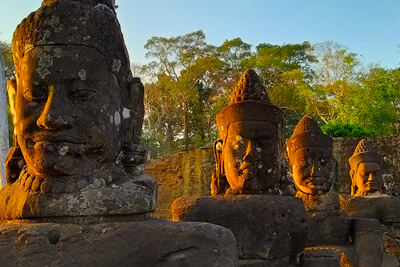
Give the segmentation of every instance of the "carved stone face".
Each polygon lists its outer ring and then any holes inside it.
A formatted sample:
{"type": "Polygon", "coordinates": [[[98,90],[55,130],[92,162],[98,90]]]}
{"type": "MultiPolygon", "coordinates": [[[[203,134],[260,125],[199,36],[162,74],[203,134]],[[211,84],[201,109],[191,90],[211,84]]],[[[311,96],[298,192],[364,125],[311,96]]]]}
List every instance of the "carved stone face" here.
{"type": "Polygon", "coordinates": [[[379,163],[375,162],[363,162],[359,163],[356,171],[351,171],[351,177],[355,185],[358,189],[355,195],[366,195],[380,190],[383,184],[381,167],[380,167],[379,163]]]}
{"type": "Polygon", "coordinates": [[[293,166],[291,166],[292,176],[298,189],[307,194],[318,195],[324,194],[328,192],[333,182],[333,161],[332,152],[329,148],[323,147],[310,147],[308,148],[301,148],[297,149],[294,156],[293,166]]]}
{"type": "Polygon", "coordinates": [[[277,128],[272,124],[265,121],[240,121],[230,124],[226,141],[223,146],[222,150],[225,172],[230,188],[240,190],[246,189],[249,190],[262,190],[273,187],[278,181],[280,177],[276,174],[278,170],[276,159],[279,150],[277,136],[277,128]]]}
{"type": "Polygon", "coordinates": [[[115,160],[121,147],[122,120],[121,116],[122,108],[120,89],[117,78],[109,69],[104,56],[95,49],[82,46],[65,45],[67,46],[46,46],[34,48],[26,52],[22,60],[21,71],[18,75],[15,105],[16,127],[17,138],[28,167],[28,171],[38,177],[79,175],[88,176],[105,164],[115,160]]]}

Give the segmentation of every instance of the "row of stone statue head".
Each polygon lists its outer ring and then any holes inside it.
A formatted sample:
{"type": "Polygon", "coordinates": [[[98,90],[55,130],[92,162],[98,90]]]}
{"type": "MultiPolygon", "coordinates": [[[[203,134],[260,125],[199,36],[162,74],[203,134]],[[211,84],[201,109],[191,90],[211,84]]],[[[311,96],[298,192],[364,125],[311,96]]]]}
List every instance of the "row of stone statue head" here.
{"type": "MultiPolygon", "coordinates": [[[[220,139],[214,142],[214,154],[216,165],[216,172],[212,178],[211,190],[213,196],[224,194],[279,194],[280,181],[283,175],[282,167],[285,154],[290,168],[290,173],[297,190],[296,196],[303,198],[326,194],[333,188],[335,178],[334,163],[332,152],[332,139],[322,132],[317,122],[310,115],[305,115],[297,125],[292,136],[286,143],[286,154],[282,140],[283,112],[272,104],[255,71],[250,69],[245,71],[233,91],[229,105],[220,112],[216,117],[220,139]]],[[[351,194],[360,196],[382,193],[383,184],[382,175],[382,157],[367,140],[363,139],[359,143],[349,160],[352,183],[351,194]]]]}

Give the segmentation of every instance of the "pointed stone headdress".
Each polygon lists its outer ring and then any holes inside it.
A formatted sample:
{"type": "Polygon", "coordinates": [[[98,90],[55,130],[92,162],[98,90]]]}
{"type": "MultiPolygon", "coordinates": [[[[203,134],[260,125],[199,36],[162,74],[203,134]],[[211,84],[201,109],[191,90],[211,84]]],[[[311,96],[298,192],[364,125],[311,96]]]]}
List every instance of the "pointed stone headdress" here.
{"type": "Polygon", "coordinates": [[[371,143],[364,139],[362,139],[358,144],[353,154],[349,159],[349,163],[352,170],[356,170],[359,163],[362,162],[375,162],[379,163],[382,168],[383,157],[378,153],[377,153],[374,147],[371,143]]]}
{"type": "Polygon", "coordinates": [[[297,149],[301,148],[310,147],[325,147],[328,149],[332,150],[332,139],[328,136],[323,133],[320,128],[317,122],[309,115],[305,115],[299,122],[296,127],[292,136],[286,143],[288,151],[289,160],[294,159],[294,155],[297,149]]]}
{"type": "Polygon", "coordinates": [[[12,45],[14,59],[17,75],[19,74],[21,67],[21,60],[26,51],[38,46],[51,45],[80,45],[95,48],[105,56],[109,69],[116,75],[121,87],[126,90],[126,83],[132,80],[128,55],[119,23],[117,19],[112,0],[44,0],[40,8],[33,12],[18,25],[14,33],[12,45]]]}
{"type": "Polygon", "coordinates": [[[266,121],[275,125],[278,130],[282,127],[283,115],[282,111],[277,107],[271,104],[264,87],[261,83],[255,71],[251,69],[244,70],[244,72],[232,93],[229,105],[220,112],[216,117],[217,124],[220,137],[224,142],[226,140],[229,125],[234,122],[239,121],[266,121]]]}

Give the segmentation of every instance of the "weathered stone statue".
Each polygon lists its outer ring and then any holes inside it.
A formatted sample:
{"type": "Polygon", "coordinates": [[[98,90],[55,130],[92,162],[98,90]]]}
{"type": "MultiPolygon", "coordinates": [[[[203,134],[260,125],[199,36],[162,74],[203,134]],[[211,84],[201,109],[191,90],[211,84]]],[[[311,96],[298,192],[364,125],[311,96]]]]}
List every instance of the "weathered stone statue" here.
{"type": "Polygon", "coordinates": [[[312,246],[323,244],[338,245],[345,244],[349,235],[350,221],[343,217],[340,211],[339,195],[333,189],[333,185],[335,176],[334,167],[334,159],[332,155],[332,139],[328,136],[323,134],[317,122],[310,115],[305,115],[298,123],[291,138],[286,143],[291,176],[297,189],[296,196],[302,199],[307,213],[309,227],[307,245],[312,246]]]}
{"type": "MultiPolygon", "coordinates": [[[[358,143],[353,155],[349,158],[351,183],[351,195],[340,195],[340,203],[342,212],[349,217],[356,218],[369,218],[379,220],[381,231],[383,231],[383,242],[385,246],[385,252],[396,256],[398,261],[400,258],[399,253],[400,249],[398,243],[400,220],[400,198],[397,196],[390,196],[383,193],[383,187],[382,170],[383,158],[375,149],[372,143],[364,139],[358,143]]],[[[364,262],[372,262],[371,258],[366,257],[364,262]]],[[[397,261],[393,266],[399,265],[397,261]]],[[[375,243],[376,240],[368,243],[375,243]]]]}
{"type": "Polygon", "coordinates": [[[282,126],[282,111],[271,104],[264,88],[254,70],[246,70],[241,77],[233,91],[230,104],[217,115],[217,124],[221,139],[214,142],[214,150],[217,169],[217,173],[212,177],[212,197],[197,197],[177,198],[171,206],[173,221],[201,221],[217,224],[231,229],[238,242],[240,264],[244,266],[288,266],[290,261],[295,261],[297,254],[303,251],[307,236],[305,214],[305,210],[301,200],[292,196],[277,195],[279,190],[274,189],[281,179],[281,166],[283,158],[281,130],[282,126]]]}
{"type": "Polygon", "coordinates": [[[339,195],[333,188],[335,177],[334,159],[332,153],[332,139],[328,136],[323,134],[317,122],[310,115],[305,115],[298,123],[291,138],[286,143],[291,175],[297,189],[296,197],[302,198],[306,211],[308,230],[306,243],[307,247],[302,257],[303,265],[311,264],[326,265],[331,262],[346,262],[360,266],[381,266],[383,254],[383,241],[379,221],[371,219],[360,219],[354,220],[344,217],[340,209],[339,195]],[[353,246],[349,246],[351,238],[353,246]]]}
{"type": "Polygon", "coordinates": [[[220,139],[214,143],[214,152],[216,164],[216,173],[212,179],[212,195],[227,194],[261,194],[270,192],[281,178],[282,152],[282,130],[283,115],[282,111],[271,103],[256,73],[249,68],[243,74],[233,91],[229,105],[220,112],[216,118],[220,139]]]}
{"type": "Polygon", "coordinates": [[[356,148],[353,155],[349,158],[350,168],[351,166],[350,175],[352,182],[351,195],[362,196],[370,195],[376,193],[383,193],[382,166],[383,161],[383,157],[378,153],[376,151],[374,147],[371,143],[364,139],[359,142],[356,148]]]}
{"type": "Polygon", "coordinates": [[[8,90],[15,129],[14,146],[10,151],[6,162],[8,183],[0,192],[0,258],[3,266],[45,266],[62,265],[75,266],[176,266],[180,264],[191,266],[209,265],[236,266],[238,259],[236,242],[231,232],[223,227],[202,223],[176,223],[148,218],[156,205],[156,184],[153,178],[144,174],[140,165],[144,159],[144,148],[139,144],[143,117],[143,86],[138,78],[132,77],[128,55],[112,1],[108,0],[44,0],[41,7],[24,19],[15,31],[12,44],[17,79],[8,83],[8,90]]]}
{"type": "MultiPolygon", "coordinates": [[[[331,205],[334,201],[338,210],[339,206],[338,198],[338,194],[331,190],[333,186],[335,177],[334,166],[334,160],[332,154],[332,139],[323,133],[315,120],[311,116],[305,115],[298,123],[291,138],[286,143],[291,175],[294,181],[297,191],[296,196],[302,199],[306,206],[318,205],[322,205],[328,201],[331,205]]],[[[326,210],[329,207],[321,207],[326,210]]]]}
{"type": "Polygon", "coordinates": [[[7,84],[15,128],[15,143],[9,154],[7,162],[7,184],[0,194],[0,219],[22,219],[90,215],[145,214],[154,210],[156,202],[155,195],[156,185],[153,178],[133,171],[143,159],[144,151],[139,142],[143,117],[143,87],[138,78],[133,79],[129,66],[129,59],[112,4],[105,1],[91,5],[89,1],[50,1],[46,0],[38,11],[29,15],[15,30],[12,46],[17,79],[7,84]],[[87,207],[82,211],[82,204],[87,207]]]}

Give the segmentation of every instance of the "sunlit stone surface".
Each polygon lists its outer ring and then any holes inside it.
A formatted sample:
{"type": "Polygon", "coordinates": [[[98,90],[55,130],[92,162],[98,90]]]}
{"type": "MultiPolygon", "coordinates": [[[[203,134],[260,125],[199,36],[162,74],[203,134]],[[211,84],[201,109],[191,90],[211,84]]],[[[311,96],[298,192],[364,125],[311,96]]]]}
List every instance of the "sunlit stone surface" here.
{"type": "Polygon", "coordinates": [[[143,86],[138,78],[132,78],[128,56],[112,0],[44,0],[41,7],[35,12],[30,14],[16,29],[13,40],[13,55],[16,68],[16,80],[10,81],[8,87],[15,130],[15,142],[6,159],[7,184],[0,192],[0,261],[3,266],[238,266],[238,253],[236,241],[231,231],[223,227],[207,223],[176,223],[168,221],[149,219],[150,214],[156,207],[157,184],[153,178],[142,173],[145,150],[140,141],[143,113],[143,86]]]}
{"type": "Polygon", "coordinates": [[[214,150],[216,165],[216,172],[212,178],[211,192],[213,196],[222,195],[279,193],[276,187],[281,178],[282,154],[282,131],[283,115],[282,111],[271,103],[255,71],[249,69],[244,72],[233,91],[229,105],[220,112],[216,118],[220,139],[214,143],[214,150]]]}

